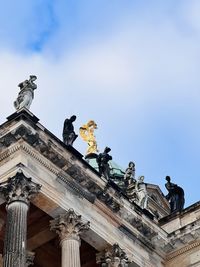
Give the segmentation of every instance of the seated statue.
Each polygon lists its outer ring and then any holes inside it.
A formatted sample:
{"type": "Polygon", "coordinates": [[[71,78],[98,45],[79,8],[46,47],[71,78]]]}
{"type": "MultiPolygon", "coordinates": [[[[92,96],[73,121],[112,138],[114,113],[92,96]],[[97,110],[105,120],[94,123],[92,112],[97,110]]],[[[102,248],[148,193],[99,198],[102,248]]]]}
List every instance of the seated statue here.
{"type": "Polygon", "coordinates": [[[108,181],[110,177],[110,170],[109,161],[112,160],[112,155],[111,157],[108,153],[112,150],[108,147],[107,146],[104,150],[104,152],[99,154],[96,159],[97,163],[98,163],[99,171],[100,175],[103,175],[108,181]]]}
{"type": "Polygon", "coordinates": [[[184,197],[184,190],[176,184],[172,183],[171,182],[171,178],[168,176],[166,176],[167,184],[166,182],[165,186],[169,193],[166,196],[167,200],[169,201],[170,205],[171,212],[181,211],[184,207],[185,200],[184,197]]]}
{"type": "Polygon", "coordinates": [[[66,145],[70,145],[72,146],[74,141],[75,141],[78,136],[78,134],[77,136],[74,130],[73,122],[76,120],[76,116],[74,114],[70,119],[66,119],[64,122],[63,131],[63,141],[66,145]]]}
{"type": "Polygon", "coordinates": [[[34,91],[37,87],[37,85],[33,82],[38,78],[34,75],[30,75],[30,79],[20,83],[18,86],[19,88],[20,86],[20,91],[16,100],[15,102],[14,100],[14,107],[18,110],[22,108],[26,108],[29,109],[31,104],[34,97],[34,91]]]}

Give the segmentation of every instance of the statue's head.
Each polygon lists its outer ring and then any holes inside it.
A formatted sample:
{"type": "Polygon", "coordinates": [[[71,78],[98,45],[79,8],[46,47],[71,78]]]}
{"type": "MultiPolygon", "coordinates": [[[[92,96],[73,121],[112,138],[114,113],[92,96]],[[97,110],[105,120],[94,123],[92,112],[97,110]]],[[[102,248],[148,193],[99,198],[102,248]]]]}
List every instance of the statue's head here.
{"type": "Polygon", "coordinates": [[[34,75],[30,75],[30,79],[33,81],[35,81],[37,78],[38,77],[34,75]]]}
{"type": "Polygon", "coordinates": [[[171,179],[170,176],[166,176],[166,178],[165,178],[167,182],[170,182],[171,179]]]}
{"type": "Polygon", "coordinates": [[[129,162],[129,165],[127,165],[131,168],[134,168],[135,167],[135,163],[133,162],[129,162]]]}
{"type": "Polygon", "coordinates": [[[139,179],[137,179],[141,182],[145,181],[144,180],[144,176],[139,176],[139,179]]]}
{"type": "Polygon", "coordinates": [[[97,125],[94,120],[90,120],[87,124],[88,127],[94,127],[92,128],[97,129],[97,125]]]}
{"type": "Polygon", "coordinates": [[[71,115],[70,121],[73,122],[76,120],[76,116],[74,114],[72,117],[71,115]]]}
{"type": "Polygon", "coordinates": [[[104,151],[106,153],[108,153],[112,150],[108,147],[106,147],[104,151]]]}

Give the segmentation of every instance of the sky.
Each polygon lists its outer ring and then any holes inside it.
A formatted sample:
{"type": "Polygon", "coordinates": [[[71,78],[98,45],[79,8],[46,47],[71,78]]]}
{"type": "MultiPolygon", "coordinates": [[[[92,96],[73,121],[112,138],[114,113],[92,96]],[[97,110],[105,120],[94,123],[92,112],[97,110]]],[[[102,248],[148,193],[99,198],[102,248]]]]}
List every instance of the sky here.
{"type": "MultiPolygon", "coordinates": [[[[136,165],[136,176],[145,175],[145,182],[159,185],[163,192],[167,194],[164,184],[166,175],[170,175],[173,182],[184,188],[186,199],[186,207],[200,200],[199,190],[200,186],[199,163],[200,139],[200,44],[200,0],[169,0],[165,1],[157,0],[18,0],[15,6],[11,0],[4,1],[0,0],[0,111],[0,123],[6,122],[6,117],[15,111],[13,104],[19,92],[18,84],[28,78],[31,73],[38,76],[34,100],[30,109],[39,119],[41,124],[61,139],[64,119],[76,114],[77,119],[74,125],[77,133],[80,126],[92,119],[97,123],[96,137],[100,152],[107,146],[112,149],[111,153],[115,162],[124,168],[128,166],[129,161],[134,161],[136,165]]],[[[86,150],[86,145],[79,137],[73,146],[83,154],[86,150]]]]}

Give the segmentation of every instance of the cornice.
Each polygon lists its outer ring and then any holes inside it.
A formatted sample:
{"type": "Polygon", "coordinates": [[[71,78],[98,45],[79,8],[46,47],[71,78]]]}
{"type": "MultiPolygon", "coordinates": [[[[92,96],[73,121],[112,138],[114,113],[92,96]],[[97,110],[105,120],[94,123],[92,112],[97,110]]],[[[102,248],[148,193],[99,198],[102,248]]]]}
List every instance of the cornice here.
{"type": "Polygon", "coordinates": [[[200,240],[198,241],[196,241],[178,250],[167,255],[166,260],[169,261],[185,253],[190,251],[191,250],[199,246],[200,246],[200,240]]]}
{"type": "MultiPolygon", "coordinates": [[[[133,226],[140,235],[140,236],[147,240],[148,239],[150,243],[153,236],[154,238],[156,234],[155,232],[154,221],[150,225],[143,222],[141,209],[141,216],[138,220],[133,212],[130,217],[128,215],[128,211],[123,205],[122,196],[113,188],[105,182],[100,183],[91,177],[91,174],[82,165],[77,163],[77,158],[72,159],[71,154],[60,154],[55,144],[50,140],[44,136],[44,131],[41,135],[40,132],[33,131],[22,124],[15,129],[0,138],[0,162],[12,155],[20,150],[29,155],[48,170],[56,176],[57,181],[63,183],[64,186],[80,197],[88,200],[89,202],[94,203],[98,200],[103,203],[113,212],[113,216],[120,216],[123,222],[124,219],[127,223],[126,227],[131,229],[133,226]]],[[[136,207],[132,204],[132,208],[135,212],[136,207]]],[[[162,229],[160,229],[161,233],[162,229]]]]}
{"type": "Polygon", "coordinates": [[[9,157],[16,152],[21,150],[22,151],[29,155],[37,161],[51,172],[55,174],[56,175],[58,175],[59,171],[57,168],[52,167],[52,164],[49,164],[47,160],[44,160],[44,158],[45,157],[39,156],[37,152],[34,152],[33,148],[26,143],[22,141],[19,141],[19,142],[13,145],[7,149],[6,150],[6,151],[0,154],[0,162],[9,157]]]}

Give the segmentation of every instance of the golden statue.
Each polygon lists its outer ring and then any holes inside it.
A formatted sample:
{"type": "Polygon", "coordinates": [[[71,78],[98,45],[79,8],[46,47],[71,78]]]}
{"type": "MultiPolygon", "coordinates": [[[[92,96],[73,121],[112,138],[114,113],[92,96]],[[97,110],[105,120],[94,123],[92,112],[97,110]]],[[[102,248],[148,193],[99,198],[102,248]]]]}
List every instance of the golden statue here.
{"type": "Polygon", "coordinates": [[[91,120],[86,124],[79,128],[80,135],[84,141],[86,141],[88,144],[88,148],[86,154],[86,156],[92,153],[94,153],[98,152],[96,139],[94,134],[94,130],[97,129],[97,124],[92,120],[91,120]]]}

